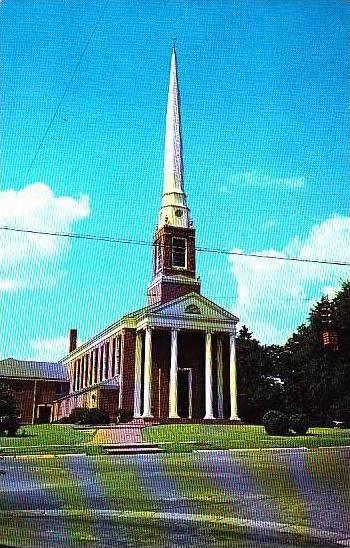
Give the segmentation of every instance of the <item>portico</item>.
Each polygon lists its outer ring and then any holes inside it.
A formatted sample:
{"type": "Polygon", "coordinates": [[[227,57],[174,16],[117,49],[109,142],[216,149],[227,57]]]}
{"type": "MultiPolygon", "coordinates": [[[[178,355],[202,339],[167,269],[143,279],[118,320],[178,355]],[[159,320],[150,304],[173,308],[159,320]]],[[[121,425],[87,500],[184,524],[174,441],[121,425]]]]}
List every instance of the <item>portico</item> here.
{"type": "Polygon", "coordinates": [[[193,293],[162,305],[154,306],[146,311],[137,324],[135,355],[134,417],[149,420],[179,421],[185,419],[194,420],[223,420],[240,421],[237,412],[237,397],[235,335],[237,318],[200,295],[193,293]]]}

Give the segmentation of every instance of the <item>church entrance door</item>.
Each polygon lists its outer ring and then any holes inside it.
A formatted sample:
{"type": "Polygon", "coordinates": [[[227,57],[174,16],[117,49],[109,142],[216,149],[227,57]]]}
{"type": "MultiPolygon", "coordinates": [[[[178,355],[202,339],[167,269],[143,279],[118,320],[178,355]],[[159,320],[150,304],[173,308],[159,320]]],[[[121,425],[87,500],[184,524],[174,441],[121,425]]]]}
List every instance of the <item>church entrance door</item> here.
{"type": "Polygon", "coordinates": [[[184,368],[182,369],[178,369],[178,414],[180,418],[192,418],[192,369],[188,368],[184,368]]]}

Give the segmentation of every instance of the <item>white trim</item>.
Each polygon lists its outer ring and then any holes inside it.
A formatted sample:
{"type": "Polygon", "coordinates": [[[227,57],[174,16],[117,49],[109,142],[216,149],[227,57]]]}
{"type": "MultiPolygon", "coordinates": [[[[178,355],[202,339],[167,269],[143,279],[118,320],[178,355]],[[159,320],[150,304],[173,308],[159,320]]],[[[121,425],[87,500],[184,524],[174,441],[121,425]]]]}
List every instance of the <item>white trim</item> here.
{"type": "Polygon", "coordinates": [[[186,238],[182,236],[178,236],[172,235],[171,238],[171,267],[176,270],[182,271],[183,270],[187,270],[188,262],[188,243],[187,238],[186,238]],[[174,248],[176,249],[177,248],[182,250],[183,249],[178,246],[174,246],[174,241],[175,239],[184,241],[185,243],[184,249],[185,255],[185,265],[183,266],[179,266],[174,264],[174,248]]]}
{"type": "Polygon", "coordinates": [[[36,407],[36,419],[40,418],[39,417],[39,408],[41,407],[50,408],[50,413],[49,422],[51,422],[52,414],[53,404],[38,404],[36,407]]]}

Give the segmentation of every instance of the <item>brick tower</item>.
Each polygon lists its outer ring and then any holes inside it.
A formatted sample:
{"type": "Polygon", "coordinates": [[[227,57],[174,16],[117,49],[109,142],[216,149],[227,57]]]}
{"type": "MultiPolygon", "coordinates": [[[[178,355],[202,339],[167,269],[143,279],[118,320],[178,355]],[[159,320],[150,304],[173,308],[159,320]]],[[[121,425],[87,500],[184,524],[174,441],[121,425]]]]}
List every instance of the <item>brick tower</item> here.
{"type": "Polygon", "coordinates": [[[200,293],[200,283],[196,276],[195,253],[195,230],[192,225],[184,187],[181,123],[180,100],[177,69],[177,60],[174,46],[172,51],[166,120],[166,126],[164,164],[164,181],[162,203],[154,240],[153,280],[148,288],[148,304],[164,303],[191,292],[200,293]]]}

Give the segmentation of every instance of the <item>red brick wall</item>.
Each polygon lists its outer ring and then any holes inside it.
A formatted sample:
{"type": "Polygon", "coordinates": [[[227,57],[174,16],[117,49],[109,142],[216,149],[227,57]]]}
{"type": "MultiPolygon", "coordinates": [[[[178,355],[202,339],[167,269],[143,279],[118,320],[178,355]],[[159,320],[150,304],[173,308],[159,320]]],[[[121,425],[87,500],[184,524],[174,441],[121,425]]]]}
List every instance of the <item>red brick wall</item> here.
{"type": "MultiPolygon", "coordinates": [[[[205,337],[204,333],[178,332],[178,368],[192,368],[192,418],[197,419],[203,418],[205,413],[205,337]]],[[[152,413],[155,418],[160,419],[167,419],[169,411],[169,386],[171,350],[170,335],[170,331],[154,331],[152,335],[153,344],[152,349],[152,360],[153,364],[152,373],[152,413]]],[[[216,375],[216,364],[213,359],[213,374],[216,375]]],[[[213,347],[213,356],[215,356],[215,341],[213,347]]],[[[216,398],[214,395],[214,402],[216,405],[216,398]]],[[[213,389],[216,390],[216,382],[213,389]]]]}
{"type": "Polygon", "coordinates": [[[110,422],[116,422],[116,420],[118,409],[118,389],[102,388],[103,389],[99,389],[98,400],[98,405],[99,409],[105,411],[109,414],[110,422]]]}
{"type": "Polygon", "coordinates": [[[26,423],[32,423],[33,409],[34,385],[34,381],[24,380],[6,379],[5,384],[9,387],[13,394],[17,403],[17,407],[20,414],[21,422],[26,423]]]}
{"type": "MultiPolygon", "coordinates": [[[[8,385],[16,400],[18,409],[21,416],[21,422],[26,423],[32,423],[33,414],[34,392],[35,382],[34,380],[20,379],[6,379],[5,383],[8,385]]],[[[42,404],[51,404],[57,398],[56,393],[56,387],[58,383],[55,381],[44,381],[38,380],[36,389],[35,410],[35,419],[37,414],[37,405],[42,404]]],[[[62,383],[68,392],[69,383],[62,383]]]]}
{"type": "Polygon", "coordinates": [[[132,329],[125,329],[122,333],[121,356],[121,383],[120,406],[124,411],[134,411],[134,385],[135,363],[135,354],[136,330],[132,329]]]}
{"type": "Polygon", "coordinates": [[[192,368],[192,418],[203,418],[205,413],[205,337],[204,333],[184,332],[180,332],[178,336],[178,364],[179,368],[192,368]]]}
{"type": "Polygon", "coordinates": [[[200,287],[196,284],[193,285],[177,283],[161,282],[161,302],[163,303],[168,302],[192,292],[200,293],[200,287]]]}
{"type": "MultiPolygon", "coordinates": [[[[153,277],[161,275],[168,276],[181,275],[186,277],[189,280],[195,280],[196,276],[195,245],[195,230],[191,228],[184,228],[169,226],[164,226],[157,232],[155,240],[155,245],[159,245],[162,249],[162,262],[160,270],[157,270],[154,261],[153,277]],[[177,269],[172,267],[172,237],[182,237],[187,239],[187,269],[177,269]]],[[[150,304],[154,304],[160,302],[164,303],[194,291],[200,293],[199,285],[177,284],[168,283],[161,281],[151,288],[148,296],[150,304]]]]}
{"type": "Polygon", "coordinates": [[[152,413],[155,418],[167,418],[169,411],[169,387],[170,365],[170,332],[164,331],[154,331],[152,334],[153,345],[152,343],[152,361],[153,365],[152,374],[152,413]]]}

